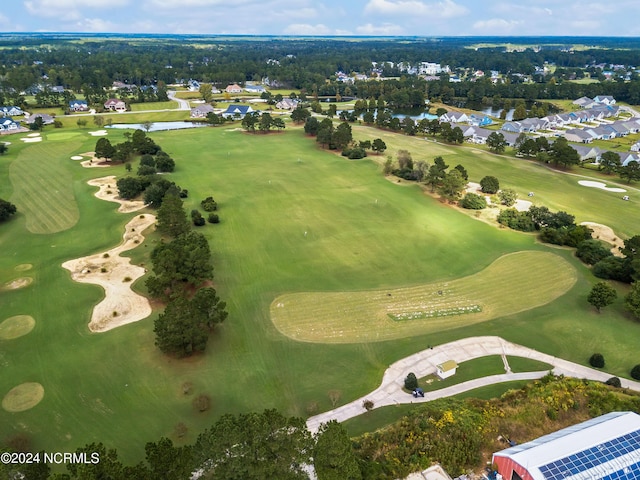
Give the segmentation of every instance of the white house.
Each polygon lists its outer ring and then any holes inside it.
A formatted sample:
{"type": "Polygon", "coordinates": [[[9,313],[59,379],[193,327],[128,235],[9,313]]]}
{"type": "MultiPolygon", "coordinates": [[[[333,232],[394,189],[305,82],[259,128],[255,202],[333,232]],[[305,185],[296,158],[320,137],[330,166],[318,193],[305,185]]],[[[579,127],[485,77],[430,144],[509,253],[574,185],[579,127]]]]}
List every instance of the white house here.
{"type": "Polygon", "coordinates": [[[465,113],[452,111],[453,112],[447,112],[439,117],[440,122],[455,123],[464,123],[469,121],[468,117],[465,113]]]}
{"type": "Polygon", "coordinates": [[[239,105],[229,105],[226,111],[221,114],[226,118],[242,118],[246,115],[254,111],[251,106],[239,105]]]}
{"type": "Polygon", "coordinates": [[[104,103],[104,109],[118,112],[122,112],[126,111],[126,104],[124,101],[117,99],[111,98],[104,103]]]}
{"type": "Polygon", "coordinates": [[[594,102],[601,104],[610,105],[615,105],[616,101],[614,97],[609,95],[599,95],[593,98],[594,102]]]}
{"type": "Polygon", "coordinates": [[[454,375],[456,372],[458,365],[454,360],[448,360],[436,366],[436,372],[437,376],[441,379],[445,379],[454,375]]]}

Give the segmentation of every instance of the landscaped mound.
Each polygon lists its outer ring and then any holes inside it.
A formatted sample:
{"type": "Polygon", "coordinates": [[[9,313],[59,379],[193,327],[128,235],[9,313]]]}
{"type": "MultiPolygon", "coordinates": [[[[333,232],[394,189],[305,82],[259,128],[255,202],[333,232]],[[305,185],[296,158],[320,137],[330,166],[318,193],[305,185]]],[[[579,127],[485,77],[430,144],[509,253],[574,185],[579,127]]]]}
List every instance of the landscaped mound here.
{"type": "Polygon", "coordinates": [[[3,285],[0,290],[13,290],[23,288],[31,284],[33,280],[31,277],[21,277],[8,282],[3,285]]]}
{"type": "Polygon", "coordinates": [[[287,336],[300,341],[324,343],[348,343],[382,341],[452,329],[531,309],[549,303],[565,293],[575,284],[577,275],[573,267],[561,257],[552,253],[528,251],[503,256],[477,274],[451,281],[394,289],[352,292],[303,292],[282,295],[274,300],[270,310],[273,323],[280,332],[287,336]]]}
{"type": "Polygon", "coordinates": [[[2,401],[2,405],[3,409],[9,412],[20,412],[31,409],[39,403],[44,396],[44,388],[41,384],[34,382],[28,382],[17,386],[10,390],[4,397],[2,401]]]}
{"type": "Polygon", "coordinates": [[[35,324],[33,317],[26,315],[16,315],[18,316],[9,317],[0,324],[0,339],[9,340],[17,338],[27,334],[34,328],[35,324]]]}

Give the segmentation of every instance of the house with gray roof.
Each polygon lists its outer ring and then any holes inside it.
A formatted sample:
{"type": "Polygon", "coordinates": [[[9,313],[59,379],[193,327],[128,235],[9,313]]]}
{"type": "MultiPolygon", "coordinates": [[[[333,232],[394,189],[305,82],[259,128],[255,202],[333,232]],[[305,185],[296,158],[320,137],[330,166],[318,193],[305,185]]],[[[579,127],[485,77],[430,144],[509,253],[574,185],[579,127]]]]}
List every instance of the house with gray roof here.
{"type": "Polygon", "coordinates": [[[465,113],[452,111],[453,112],[448,112],[444,114],[439,118],[440,122],[454,123],[465,123],[469,121],[468,117],[465,113]]]}
{"type": "Polygon", "coordinates": [[[593,160],[594,163],[598,163],[601,157],[602,151],[597,147],[584,145],[574,144],[569,144],[578,154],[580,158],[580,161],[593,160]]]}
{"type": "Polygon", "coordinates": [[[36,120],[38,118],[42,118],[43,123],[44,125],[53,124],[54,122],[54,117],[51,116],[47,114],[39,113],[37,113],[32,115],[27,118],[25,118],[25,121],[29,124],[33,124],[36,120]]]}
{"type": "Polygon", "coordinates": [[[601,104],[610,105],[615,105],[616,101],[614,97],[609,95],[599,95],[593,98],[594,102],[601,104]]]}
{"type": "Polygon", "coordinates": [[[24,112],[18,107],[14,106],[8,107],[10,106],[2,106],[4,107],[0,107],[0,115],[1,113],[3,117],[11,116],[19,116],[24,114],[24,112]]]}
{"type": "Polygon", "coordinates": [[[627,152],[627,153],[620,154],[620,158],[621,160],[622,166],[626,166],[631,162],[633,161],[640,162],[640,155],[636,153],[627,152]]]}
{"type": "Polygon", "coordinates": [[[578,106],[581,108],[589,108],[595,104],[594,100],[588,97],[584,96],[572,102],[573,104],[578,106]]]}
{"type": "Polygon", "coordinates": [[[593,140],[593,136],[581,129],[571,129],[564,132],[564,137],[570,142],[587,143],[591,143],[593,140]]]}
{"type": "Polygon", "coordinates": [[[214,107],[209,104],[201,104],[191,109],[190,118],[206,118],[208,114],[214,112],[214,107]]]}

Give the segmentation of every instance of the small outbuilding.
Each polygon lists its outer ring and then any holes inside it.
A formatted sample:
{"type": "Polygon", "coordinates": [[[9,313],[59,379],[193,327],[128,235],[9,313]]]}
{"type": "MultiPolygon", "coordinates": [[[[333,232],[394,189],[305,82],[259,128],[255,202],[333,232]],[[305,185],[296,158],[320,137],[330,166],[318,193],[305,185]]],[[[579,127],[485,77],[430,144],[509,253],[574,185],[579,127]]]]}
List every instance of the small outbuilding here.
{"type": "Polygon", "coordinates": [[[453,376],[456,372],[458,365],[454,360],[448,360],[436,366],[437,370],[436,371],[437,376],[441,379],[445,379],[453,376]]]}

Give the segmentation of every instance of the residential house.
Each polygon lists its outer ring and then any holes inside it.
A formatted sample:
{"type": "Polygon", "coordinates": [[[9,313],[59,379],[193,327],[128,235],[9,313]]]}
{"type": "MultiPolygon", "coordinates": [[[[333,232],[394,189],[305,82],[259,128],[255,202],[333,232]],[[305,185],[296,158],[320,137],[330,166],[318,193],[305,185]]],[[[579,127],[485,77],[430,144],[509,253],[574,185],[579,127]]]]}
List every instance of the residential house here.
{"type": "Polygon", "coordinates": [[[209,104],[201,104],[191,109],[190,116],[192,118],[206,118],[208,114],[214,112],[214,107],[209,104]]]}
{"type": "Polygon", "coordinates": [[[544,130],[549,128],[549,124],[546,120],[535,117],[523,119],[520,123],[524,132],[535,132],[539,130],[544,130]]]}
{"type": "Polygon", "coordinates": [[[436,375],[442,380],[453,376],[456,372],[458,365],[454,360],[448,360],[436,366],[436,375]]]}
{"type": "Polygon", "coordinates": [[[571,129],[564,132],[564,137],[570,142],[587,143],[591,143],[593,140],[593,136],[581,129],[571,129]]]}
{"type": "Polygon", "coordinates": [[[19,116],[24,114],[24,113],[19,107],[11,106],[13,107],[3,106],[5,107],[0,107],[0,113],[3,117],[10,116],[19,116]]]}
{"type": "Polygon", "coordinates": [[[119,112],[125,112],[127,108],[125,102],[121,100],[117,99],[111,98],[104,103],[104,109],[119,112]]]}
{"type": "Polygon", "coordinates": [[[188,82],[188,90],[191,92],[198,92],[201,86],[199,82],[195,80],[190,79],[188,82]]]}
{"type": "Polygon", "coordinates": [[[622,122],[622,126],[628,129],[629,133],[630,134],[634,134],[639,132],[640,130],[640,124],[635,120],[630,120],[632,121],[628,121],[622,122]]]}
{"type": "Polygon", "coordinates": [[[620,158],[622,165],[622,166],[626,166],[631,162],[633,161],[640,162],[640,155],[633,153],[622,153],[621,155],[620,153],[620,158]]]}
{"type": "Polygon", "coordinates": [[[570,145],[578,154],[582,162],[589,160],[593,160],[593,163],[598,163],[601,157],[602,151],[597,147],[589,146],[585,145],[571,144],[570,145]]]}
{"type": "Polygon", "coordinates": [[[480,126],[480,127],[492,124],[493,120],[488,116],[487,115],[483,115],[471,114],[468,119],[468,123],[471,125],[476,126],[480,126]]]}
{"type": "Polygon", "coordinates": [[[519,122],[506,122],[502,125],[501,129],[503,132],[520,133],[522,132],[521,126],[519,122]]]}
{"type": "Polygon", "coordinates": [[[60,94],[64,93],[65,89],[63,86],[51,86],[53,87],[49,87],[49,91],[53,93],[57,93],[60,94]]]}
{"type": "Polygon", "coordinates": [[[33,124],[36,120],[37,118],[41,118],[43,122],[44,125],[54,124],[54,117],[51,116],[47,114],[37,113],[32,115],[27,118],[25,118],[25,121],[29,124],[33,124]]]}
{"type": "Polygon", "coordinates": [[[242,118],[249,113],[251,113],[254,111],[251,106],[239,105],[234,104],[228,106],[227,110],[221,114],[226,118],[242,118]]]}
{"type": "Polygon", "coordinates": [[[596,102],[592,99],[588,97],[584,96],[572,102],[573,104],[578,106],[581,108],[589,108],[593,106],[596,102]]]}
{"type": "Polygon", "coordinates": [[[453,112],[448,112],[440,116],[439,121],[444,122],[455,124],[456,123],[464,123],[468,122],[469,118],[465,113],[452,111],[453,112]]]}
{"type": "Polygon", "coordinates": [[[245,86],[244,90],[248,93],[259,94],[266,92],[266,90],[264,86],[260,85],[245,85],[245,86]]]}
{"type": "Polygon", "coordinates": [[[69,102],[69,109],[74,112],[89,111],[89,108],[86,100],[72,100],[70,101],[69,102]]]}
{"type": "Polygon", "coordinates": [[[630,151],[635,152],[640,152],[640,142],[637,142],[630,147],[630,151]]]}
{"type": "Polygon", "coordinates": [[[594,102],[601,104],[608,105],[615,105],[616,101],[614,97],[609,95],[599,95],[593,98],[594,102]]]}
{"type": "Polygon", "coordinates": [[[276,108],[286,110],[293,110],[297,107],[299,102],[297,100],[288,98],[283,98],[283,99],[275,104],[276,108]]]}
{"type": "Polygon", "coordinates": [[[242,89],[239,85],[235,84],[231,84],[233,85],[228,85],[225,90],[226,93],[235,94],[237,94],[242,93],[242,89]]]}
{"type": "Polygon", "coordinates": [[[504,138],[506,142],[508,147],[514,147],[520,134],[513,133],[507,132],[499,132],[502,133],[504,138]]]}
{"type": "Polygon", "coordinates": [[[16,121],[9,117],[2,117],[4,118],[0,118],[0,133],[5,133],[9,132],[16,131],[20,128],[20,122],[16,121]]]}
{"type": "Polygon", "coordinates": [[[594,139],[603,140],[608,140],[612,139],[616,137],[616,132],[607,125],[603,125],[605,126],[601,126],[594,128],[589,128],[584,130],[591,135],[594,139]]]}
{"type": "Polygon", "coordinates": [[[625,136],[629,134],[630,132],[627,126],[625,126],[625,122],[620,121],[616,121],[608,125],[608,126],[615,131],[617,137],[625,136]]]}

